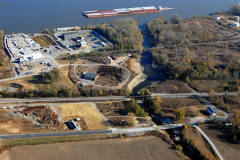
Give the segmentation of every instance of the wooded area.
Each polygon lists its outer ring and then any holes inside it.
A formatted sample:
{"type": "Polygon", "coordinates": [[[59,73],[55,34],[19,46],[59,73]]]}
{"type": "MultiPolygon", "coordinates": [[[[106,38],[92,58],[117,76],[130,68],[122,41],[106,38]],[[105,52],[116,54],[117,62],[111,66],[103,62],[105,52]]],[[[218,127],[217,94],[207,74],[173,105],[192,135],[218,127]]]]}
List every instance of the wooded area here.
{"type": "Polygon", "coordinates": [[[100,25],[96,26],[96,31],[97,31],[105,37],[111,41],[115,44],[114,47],[116,49],[135,49],[142,50],[142,47],[143,37],[136,21],[132,18],[124,18],[122,19],[118,19],[112,22],[111,25],[107,25],[104,23],[100,25]]]}

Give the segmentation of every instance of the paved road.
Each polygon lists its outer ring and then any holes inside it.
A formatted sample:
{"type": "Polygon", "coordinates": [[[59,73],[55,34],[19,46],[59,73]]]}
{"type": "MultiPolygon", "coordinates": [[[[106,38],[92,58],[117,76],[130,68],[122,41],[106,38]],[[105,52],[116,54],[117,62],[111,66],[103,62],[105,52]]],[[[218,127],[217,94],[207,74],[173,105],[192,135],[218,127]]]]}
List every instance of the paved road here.
{"type": "MultiPolygon", "coordinates": [[[[93,134],[97,134],[116,133],[122,134],[126,133],[130,133],[145,132],[150,131],[161,130],[172,129],[181,127],[187,123],[180,123],[178,124],[169,124],[152,127],[148,127],[142,128],[141,127],[137,128],[130,128],[122,129],[112,128],[107,130],[103,130],[85,131],[80,131],[64,132],[60,132],[44,133],[40,133],[22,134],[14,134],[4,135],[0,135],[0,139],[7,139],[24,138],[43,137],[59,136],[74,135],[93,134]]],[[[194,121],[191,122],[187,124],[196,125],[196,122],[194,121]]]]}
{"type": "MultiPolygon", "coordinates": [[[[49,98],[36,98],[28,99],[10,98],[0,98],[0,104],[9,103],[27,103],[46,102],[68,102],[87,101],[98,101],[117,100],[125,100],[129,98],[130,97],[120,96],[104,96],[100,97],[78,97],[60,98],[55,98],[57,97],[49,98]]],[[[151,94],[151,97],[154,97],[159,95],[162,98],[190,98],[192,97],[197,98],[207,97],[211,96],[207,93],[190,93],[172,94],[168,94],[154,93],[156,94],[151,94]]],[[[215,93],[218,95],[235,95],[240,94],[236,92],[232,92],[230,93],[215,93]]],[[[146,96],[139,96],[142,97],[148,97],[146,96]]],[[[134,97],[139,97],[137,96],[131,96],[134,97]]]]}
{"type": "MultiPolygon", "coordinates": [[[[193,93],[184,93],[172,94],[156,93],[151,94],[151,97],[160,96],[162,98],[189,98],[193,97],[191,98],[197,98],[208,97],[211,95],[207,93],[203,93],[195,92],[193,93]]],[[[221,92],[223,93],[215,93],[219,96],[227,95],[231,96],[239,94],[238,92],[231,92],[227,93],[221,92]]]]}
{"type": "Polygon", "coordinates": [[[66,98],[40,98],[28,99],[24,99],[4,98],[0,98],[0,104],[9,103],[30,103],[43,102],[47,103],[56,102],[69,102],[88,101],[100,101],[117,100],[126,100],[126,97],[124,96],[109,96],[107,97],[82,97],[66,98]]]}
{"type": "Polygon", "coordinates": [[[197,129],[198,129],[198,130],[204,137],[209,143],[213,149],[216,154],[217,154],[220,159],[220,160],[224,160],[220,153],[219,152],[216,147],[206,134],[197,126],[193,126],[197,129]]]}
{"type": "Polygon", "coordinates": [[[78,131],[74,132],[60,132],[44,133],[40,133],[24,134],[14,134],[4,135],[0,135],[0,139],[9,139],[22,138],[26,138],[41,137],[45,137],[58,136],[75,135],[92,134],[99,134],[112,133],[112,131],[110,130],[95,130],[93,131],[84,131],[76,132],[78,131]]]}
{"type": "Polygon", "coordinates": [[[0,139],[7,139],[24,138],[42,137],[60,136],[73,135],[94,134],[98,134],[115,133],[121,133],[119,134],[129,133],[144,132],[158,130],[158,129],[162,130],[176,128],[181,127],[185,124],[170,124],[168,125],[164,125],[156,127],[137,128],[120,129],[112,128],[108,130],[103,130],[85,131],[80,131],[64,132],[60,132],[44,133],[40,133],[22,134],[14,134],[4,135],[0,135],[0,139]]]}

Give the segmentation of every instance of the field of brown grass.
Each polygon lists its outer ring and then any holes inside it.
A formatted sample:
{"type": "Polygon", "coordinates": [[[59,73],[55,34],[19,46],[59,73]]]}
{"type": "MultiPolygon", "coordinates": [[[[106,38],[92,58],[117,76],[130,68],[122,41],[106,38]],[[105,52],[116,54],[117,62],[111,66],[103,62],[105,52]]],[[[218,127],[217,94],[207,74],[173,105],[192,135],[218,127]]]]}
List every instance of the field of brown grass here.
{"type": "Polygon", "coordinates": [[[70,104],[58,105],[57,107],[62,117],[67,121],[73,119],[78,118],[81,116],[83,117],[87,125],[90,130],[99,129],[106,129],[108,128],[105,124],[103,119],[96,109],[91,105],[93,104],[85,103],[74,103],[70,104]]]}
{"type": "Polygon", "coordinates": [[[205,133],[210,138],[217,148],[218,150],[225,160],[235,160],[239,159],[240,155],[240,144],[234,144],[228,135],[229,134],[219,128],[212,125],[202,125],[201,128],[205,133]]]}
{"type": "Polygon", "coordinates": [[[158,84],[154,87],[153,92],[158,93],[173,93],[171,94],[178,93],[191,93],[192,91],[185,83],[177,80],[170,80],[166,81],[160,84],[158,84]]]}
{"type": "Polygon", "coordinates": [[[156,160],[154,159],[163,160],[177,160],[181,159],[168,143],[159,138],[155,137],[143,137],[141,138],[114,139],[110,140],[98,140],[77,142],[73,142],[50,144],[33,145],[19,146],[12,148],[8,150],[9,159],[16,160],[28,159],[41,160],[45,159],[70,160],[77,159],[100,160],[121,160],[126,159],[137,160],[141,159],[156,160]]]}
{"type": "Polygon", "coordinates": [[[213,154],[209,149],[204,139],[200,133],[194,128],[188,128],[185,133],[187,134],[185,135],[189,138],[188,139],[194,140],[193,141],[195,145],[201,153],[201,154],[206,156],[206,158],[207,156],[209,160],[216,160],[215,156],[213,154]]]}

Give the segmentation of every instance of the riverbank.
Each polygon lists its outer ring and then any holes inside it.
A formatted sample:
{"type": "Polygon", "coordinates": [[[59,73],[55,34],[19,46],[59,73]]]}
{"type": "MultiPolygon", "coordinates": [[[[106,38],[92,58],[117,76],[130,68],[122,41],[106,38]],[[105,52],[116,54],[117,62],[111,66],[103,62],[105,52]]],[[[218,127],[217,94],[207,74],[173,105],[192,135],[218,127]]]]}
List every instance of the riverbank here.
{"type": "Polygon", "coordinates": [[[135,60],[133,65],[134,71],[138,74],[128,85],[128,90],[129,88],[132,92],[133,88],[134,88],[139,84],[146,80],[147,79],[147,75],[146,75],[143,73],[144,69],[140,62],[137,60],[135,60]]]}

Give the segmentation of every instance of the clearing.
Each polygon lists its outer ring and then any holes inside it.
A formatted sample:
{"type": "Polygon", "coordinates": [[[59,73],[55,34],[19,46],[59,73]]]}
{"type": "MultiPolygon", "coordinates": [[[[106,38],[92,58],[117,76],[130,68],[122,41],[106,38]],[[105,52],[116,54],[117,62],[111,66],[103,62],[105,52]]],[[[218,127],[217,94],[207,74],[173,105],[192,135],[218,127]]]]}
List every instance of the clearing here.
{"type": "Polygon", "coordinates": [[[239,159],[240,155],[240,144],[234,144],[226,132],[218,127],[217,127],[213,125],[201,125],[201,128],[205,133],[211,140],[215,145],[220,153],[223,157],[224,159],[229,160],[235,160],[239,159]]]}
{"type": "Polygon", "coordinates": [[[31,145],[19,146],[12,148],[7,151],[9,155],[9,159],[15,160],[28,159],[40,160],[45,159],[56,159],[60,160],[71,159],[89,159],[106,160],[110,160],[135,159],[145,159],[172,160],[178,160],[182,158],[172,149],[171,150],[171,145],[159,138],[151,136],[147,137],[133,138],[122,139],[100,140],[73,142],[61,143],[51,144],[31,145]]]}
{"type": "Polygon", "coordinates": [[[57,107],[60,113],[64,120],[68,121],[74,119],[78,118],[82,116],[84,119],[87,125],[90,130],[101,129],[106,129],[108,128],[105,123],[103,119],[96,109],[95,109],[93,105],[89,103],[74,103],[70,104],[58,105],[57,107]]]}

